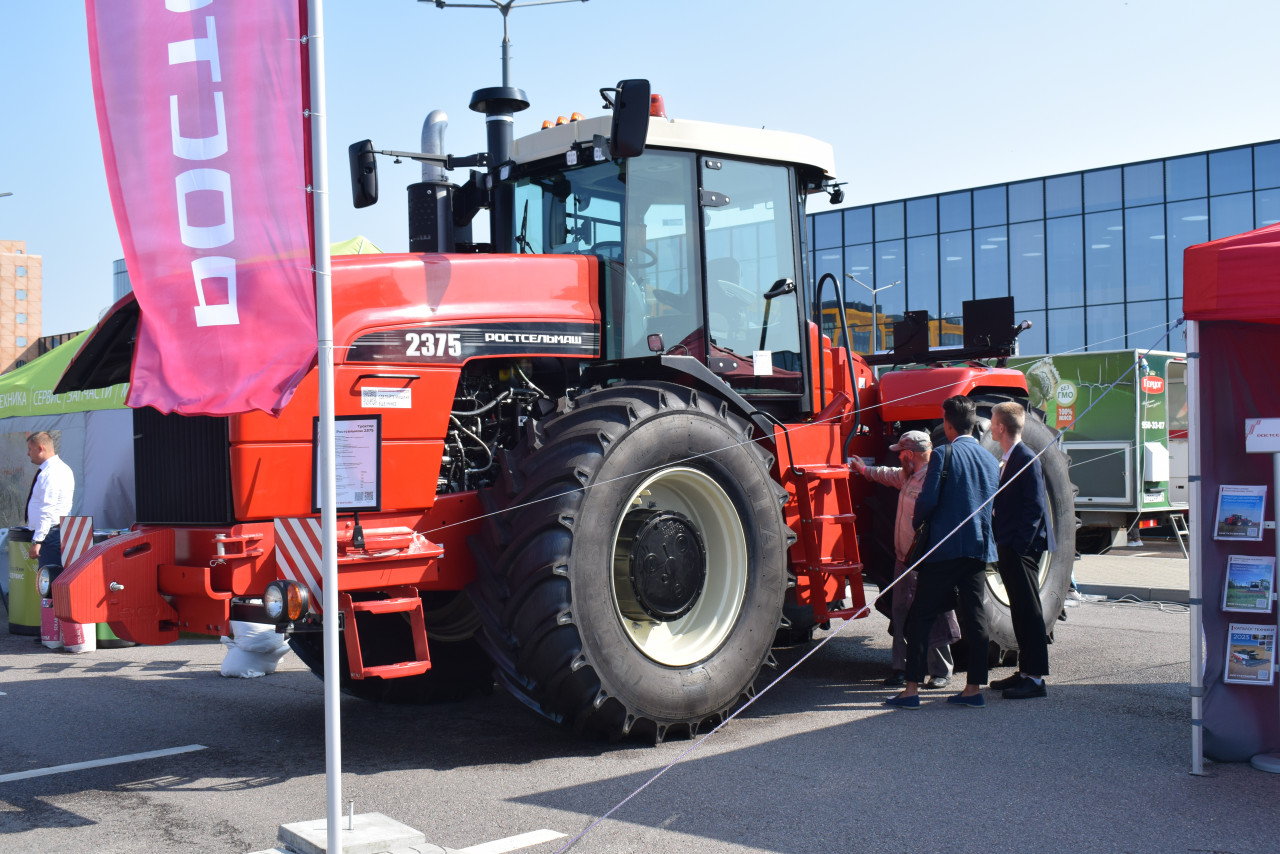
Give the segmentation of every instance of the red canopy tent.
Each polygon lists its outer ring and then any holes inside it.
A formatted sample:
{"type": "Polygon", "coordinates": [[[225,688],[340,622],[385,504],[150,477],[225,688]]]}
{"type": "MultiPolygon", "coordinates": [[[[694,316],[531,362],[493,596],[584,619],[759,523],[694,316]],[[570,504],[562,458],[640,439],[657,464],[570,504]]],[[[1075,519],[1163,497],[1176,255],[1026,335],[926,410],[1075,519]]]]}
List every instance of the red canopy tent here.
{"type": "Polygon", "coordinates": [[[1241,761],[1256,757],[1254,765],[1276,771],[1262,754],[1280,750],[1280,691],[1275,687],[1225,683],[1228,626],[1231,622],[1276,625],[1276,611],[1243,613],[1222,611],[1228,555],[1277,555],[1276,530],[1264,530],[1261,542],[1214,540],[1217,488],[1223,484],[1264,485],[1275,502],[1280,461],[1268,466],[1264,458],[1245,453],[1245,420],[1249,418],[1280,418],[1280,373],[1274,361],[1280,352],[1280,224],[1188,248],[1184,257],[1184,314],[1189,323],[1188,336],[1192,492],[1191,516],[1195,529],[1195,547],[1191,554],[1193,745],[1193,772],[1199,772],[1203,754],[1220,761],[1241,761]]]}

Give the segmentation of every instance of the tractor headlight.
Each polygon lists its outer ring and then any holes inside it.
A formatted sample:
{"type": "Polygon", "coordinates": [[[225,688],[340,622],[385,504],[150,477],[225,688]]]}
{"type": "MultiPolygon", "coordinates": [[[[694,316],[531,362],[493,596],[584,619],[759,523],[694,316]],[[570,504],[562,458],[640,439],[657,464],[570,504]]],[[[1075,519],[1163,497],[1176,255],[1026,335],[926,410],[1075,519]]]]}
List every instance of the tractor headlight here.
{"type": "Polygon", "coordinates": [[[278,623],[298,621],[309,612],[309,595],[307,589],[298,583],[287,580],[278,580],[270,583],[263,594],[263,602],[268,618],[278,623]]]}
{"type": "Polygon", "coordinates": [[[38,569],[36,576],[36,583],[40,598],[47,599],[51,598],[51,589],[53,578],[52,566],[43,566],[38,569]]]}

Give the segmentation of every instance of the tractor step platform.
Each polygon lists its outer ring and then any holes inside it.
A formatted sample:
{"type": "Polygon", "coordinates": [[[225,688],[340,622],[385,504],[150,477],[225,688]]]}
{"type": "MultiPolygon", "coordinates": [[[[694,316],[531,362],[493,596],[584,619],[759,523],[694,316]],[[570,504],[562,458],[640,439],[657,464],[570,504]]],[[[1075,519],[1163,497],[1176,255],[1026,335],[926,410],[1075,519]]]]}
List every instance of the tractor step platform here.
{"type": "Polygon", "coordinates": [[[355,601],[349,592],[339,592],[339,604],[344,617],[344,635],[351,677],[355,679],[376,678],[400,678],[424,674],[431,666],[422,602],[416,588],[400,587],[381,591],[386,598],[355,601]],[[413,658],[405,661],[371,665],[364,664],[356,613],[381,615],[402,613],[407,615],[413,646],[413,658]]]}
{"type": "Polygon", "coordinates": [[[830,580],[835,579],[841,596],[847,585],[853,598],[855,607],[838,611],[828,611],[824,595],[812,596],[811,602],[817,622],[824,622],[832,616],[850,617],[861,610],[861,580],[863,565],[860,559],[850,483],[851,469],[845,465],[816,464],[796,466],[790,469],[799,507],[800,536],[803,558],[792,565],[796,572],[809,578],[811,592],[827,591],[830,580]]]}

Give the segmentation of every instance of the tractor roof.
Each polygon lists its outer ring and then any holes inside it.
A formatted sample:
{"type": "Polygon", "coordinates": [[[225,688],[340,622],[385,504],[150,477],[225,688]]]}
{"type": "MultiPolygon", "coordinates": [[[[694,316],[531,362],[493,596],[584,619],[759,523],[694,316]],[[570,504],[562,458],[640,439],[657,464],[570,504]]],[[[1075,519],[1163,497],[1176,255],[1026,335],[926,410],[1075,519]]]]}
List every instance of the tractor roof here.
{"type": "MultiPolygon", "coordinates": [[[[833,149],[830,145],[807,136],[781,131],[747,128],[690,120],[652,117],[649,124],[646,146],[688,150],[796,164],[820,171],[825,179],[835,179],[833,149]]],[[[515,140],[512,149],[512,159],[518,163],[526,163],[563,154],[575,145],[591,142],[596,135],[609,136],[612,118],[601,116],[558,125],[515,140]]]]}

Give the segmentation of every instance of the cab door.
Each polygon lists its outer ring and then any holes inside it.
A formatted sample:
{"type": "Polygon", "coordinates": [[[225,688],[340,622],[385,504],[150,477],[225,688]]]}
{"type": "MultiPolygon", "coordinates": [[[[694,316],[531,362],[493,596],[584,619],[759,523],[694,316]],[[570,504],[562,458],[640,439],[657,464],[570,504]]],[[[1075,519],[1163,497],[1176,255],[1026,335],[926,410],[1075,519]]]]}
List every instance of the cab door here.
{"type": "Polygon", "coordinates": [[[799,270],[797,198],[791,167],[705,155],[699,157],[699,182],[703,229],[706,320],[706,360],[708,367],[744,396],[801,400],[804,390],[801,301],[798,290],[799,270]]]}

